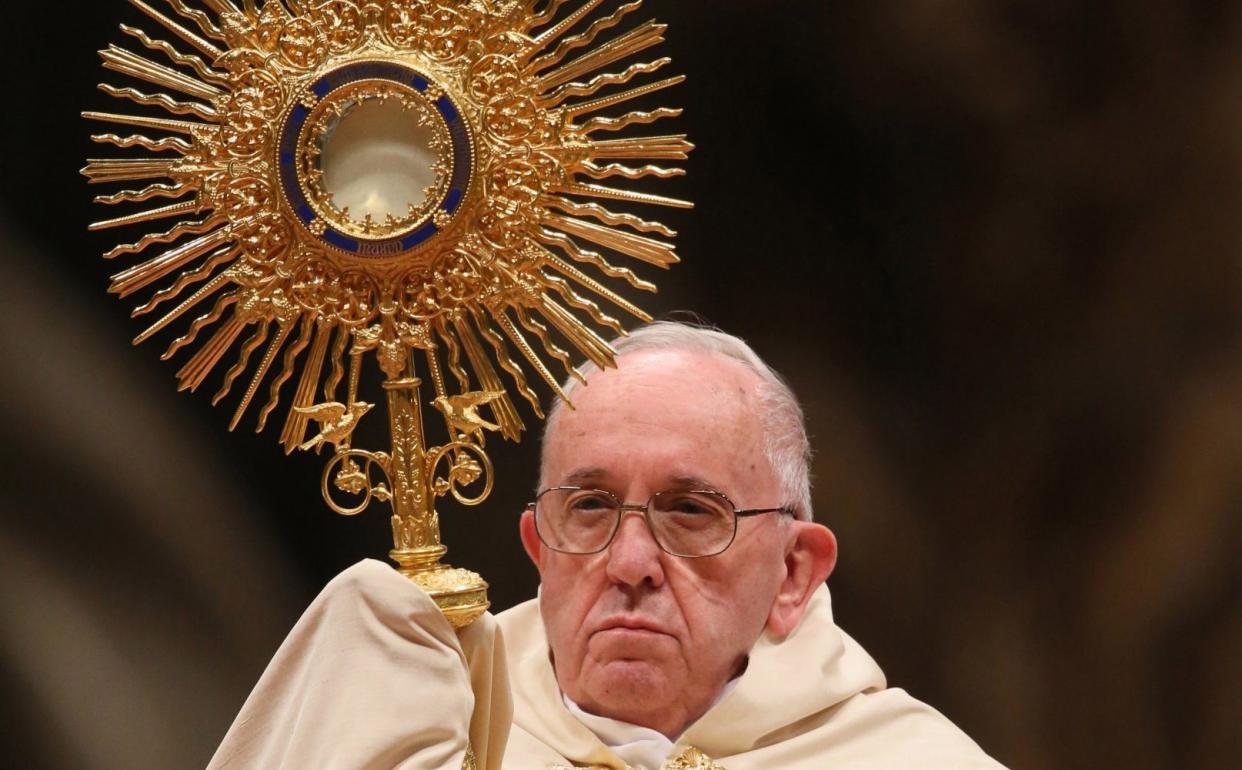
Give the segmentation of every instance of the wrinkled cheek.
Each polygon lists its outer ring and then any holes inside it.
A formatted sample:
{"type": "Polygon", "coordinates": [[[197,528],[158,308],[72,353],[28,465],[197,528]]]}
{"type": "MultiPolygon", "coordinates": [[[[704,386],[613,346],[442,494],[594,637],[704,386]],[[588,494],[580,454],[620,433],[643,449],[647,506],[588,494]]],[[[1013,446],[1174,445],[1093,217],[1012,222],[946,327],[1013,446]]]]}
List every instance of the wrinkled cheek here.
{"type": "Polygon", "coordinates": [[[541,597],[541,613],[550,648],[559,674],[567,673],[563,668],[569,665],[576,669],[581,658],[580,641],[576,636],[582,624],[581,614],[575,613],[573,608],[561,601],[553,593],[543,590],[541,597]]]}

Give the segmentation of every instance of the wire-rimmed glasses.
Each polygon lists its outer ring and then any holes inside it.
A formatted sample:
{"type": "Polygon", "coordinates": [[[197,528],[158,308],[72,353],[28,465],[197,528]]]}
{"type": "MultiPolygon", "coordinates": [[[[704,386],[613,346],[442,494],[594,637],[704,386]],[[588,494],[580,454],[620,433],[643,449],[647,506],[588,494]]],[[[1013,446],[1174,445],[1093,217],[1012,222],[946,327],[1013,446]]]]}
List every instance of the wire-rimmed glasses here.
{"type": "Polygon", "coordinates": [[[727,496],[715,490],[668,490],[654,493],[645,504],[626,504],[608,491],[572,486],[546,488],[526,508],[534,512],[536,531],[543,544],[554,551],[571,554],[593,554],[605,550],[614,538],[625,512],[642,513],[658,547],[670,554],[687,558],[714,556],[727,550],[736,536],[738,518],[773,512],[794,513],[788,506],[739,510],[727,496]]]}

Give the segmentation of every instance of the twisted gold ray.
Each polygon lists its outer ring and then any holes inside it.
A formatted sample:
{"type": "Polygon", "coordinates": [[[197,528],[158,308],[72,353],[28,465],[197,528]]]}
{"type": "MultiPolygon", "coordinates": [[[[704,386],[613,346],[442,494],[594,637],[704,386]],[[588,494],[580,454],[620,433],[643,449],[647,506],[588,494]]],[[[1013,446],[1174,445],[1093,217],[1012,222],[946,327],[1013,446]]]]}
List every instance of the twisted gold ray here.
{"type": "MultiPolygon", "coordinates": [[[[227,86],[229,81],[224,74],[211,68],[200,57],[190,54],[182,54],[166,41],[154,39],[138,28],[123,24],[119,26],[121,31],[135,38],[147,49],[160,51],[173,63],[189,67],[194,71],[195,75],[205,82],[221,86],[227,86]]],[[[221,55],[218,49],[193,35],[179,26],[175,29],[170,30],[180,37],[183,33],[189,36],[186,41],[214,59],[221,55]]]]}
{"type": "Polygon", "coordinates": [[[82,117],[116,126],[91,138],[116,149],[118,157],[88,160],[82,172],[91,184],[137,184],[94,197],[100,205],[129,207],[89,226],[97,231],[164,222],[155,232],[138,232],[105,251],[107,259],[136,258],[113,274],[109,291],[136,298],[134,317],[167,310],[134,340],[145,342],[200,312],[162,354],[164,360],[188,351],[177,375],[179,389],[198,390],[232,350],[238,358],[219,378],[213,404],[224,400],[244,375],[248,383],[234,406],[229,428],[237,428],[261,388],[268,394],[255,422],[260,431],[275,418],[290,380],[295,382],[278,436],[283,450],[331,448],[321,487],[332,509],[352,516],[376,499],[393,506],[394,562],[435,596],[451,621],[462,625],[487,605],[479,577],[443,567],[435,499],[449,494],[464,504],[479,504],[491,488],[490,461],[483,450],[485,429],[517,441],[526,427],[515,400],[544,416],[528,371],[558,398],[564,395],[547,362],[580,379],[576,356],[609,367],[615,356],[598,330],[625,333],[597,299],[645,321],[650,316],[611,287],[655,291],[635,269],[676,264],[673,229],[628,210],[635,206],[691,207],[688,201],[630,188],[627,183],[682,176],[685,170],[661,164],[685,159],[693,147],[683,135],[631,136],[629,129],[679,117],[681,109],[661,107],[608,111],[683,82],[682,75],[641,83],[671,60],[629,61],[664,40],[666,26],[654,20],[628,25],[642,0],[409,0],[268,0],[128,0],[162,35],[122,24],[127,41],[150,56],[113,44],[99,51],[104,67],[134,82],[98,86],[120,104],[163,114],[88,111],[82,117]],[[378,399],[360,400],[364,366],[378,365],[389,422],[391,450],[371,451],[353,446],[353,430],[378,399]],[[423,429],[423,400],[440,413],[445,441],[433,447],[423,429]],[[401,147],[401,160],[367,164],[376,135],[401,147]]]}

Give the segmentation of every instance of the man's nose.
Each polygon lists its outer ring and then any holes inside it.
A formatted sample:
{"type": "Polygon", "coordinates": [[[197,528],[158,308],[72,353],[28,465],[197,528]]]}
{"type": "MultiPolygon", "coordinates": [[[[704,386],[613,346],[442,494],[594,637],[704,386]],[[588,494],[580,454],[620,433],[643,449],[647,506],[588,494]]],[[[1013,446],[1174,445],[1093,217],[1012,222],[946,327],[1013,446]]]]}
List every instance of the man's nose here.
{"type": "Polygon", "coordinates": [[[653,535],[643,514],[637,511],[622,511],[618,529],[609,547],[607,557],[607,573],[610,579],[617,583],[636,587],[649,582],[652,587],[660,587],[665,580],[661,558],[663,554],[653,535]]]}

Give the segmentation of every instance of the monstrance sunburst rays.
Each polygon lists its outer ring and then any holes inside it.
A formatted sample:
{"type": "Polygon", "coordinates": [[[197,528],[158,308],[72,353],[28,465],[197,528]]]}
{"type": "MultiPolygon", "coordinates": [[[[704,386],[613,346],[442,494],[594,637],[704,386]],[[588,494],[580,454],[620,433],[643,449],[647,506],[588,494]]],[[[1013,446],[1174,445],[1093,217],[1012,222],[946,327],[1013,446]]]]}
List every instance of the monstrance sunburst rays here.
{"type": "Polygon", "coordinates": [[[143,204],[140,210],[93,224],[96,230],[163,221],[171,227],[109,250],[104,257],[141,260],[113,275],[110,291],[124,298],[144,294],[133,315],[155,319],[135,342],[188,322],[163,356],[188,355],[177,374],[182,390],[197,390],[234,350],[213,402],[221,402],[242,382],[231,425],[236,428],[267,384],[256,425],[263,431],[290,386],[292,393],[279,439],[286,450],[336,447],[323,476],[323,494],[338,513],[357,514],[374,498],[393,505],[394,561],[435,596],[453,623],[466,624],[486,608],[485,584],[470,572],[444,568],[434,499],[449,493],[466,505],[481,502],[491,488],[491,464],[482,448],[484,429],[517,440],[525,427],[512,393],[542,415],[527,369],[563,397],[548,361],[580,378],[562,341],[602,368],[614,357],[600,330],[624,333],[611,307],[644,321],[649,317],[614,288],[656,289],[613,255],[664,268],[677,261],[670,228],[630,213],[629,204],[690,207],[683,201],[625,188],[625,181],[684,173],[655,164],[683,159],[692,148],[683,135],[616,136],[619,131],[677,116],[677,109],[636,110],[626,104],[681,82],[682,77],[647,78],[671,60],[627,62],[663,40],[664,26],[653,21],[625,27],[642,0],[605,8],[603,0],[390,0],[386,2],[203,0],[201,9],[180,0],[130,0],[170,41],[122,24],[133,45],[102,50],[103,66],[146,85],[99,87],[109,95],[152,111],[84,113],[85,117],[151,133],[98,133],[97,142],[151,154],[89,161],[83,172],[92,183],[130,183],[96,201],[109,205],[143,204]],[[385,453],[353,448],[349,436],[372,406],[359,398],[360,371],[371,353],[382,371],[393,446],[385,453]],[[448,433],[444,446],[425,446],[419,385],[425,380],[448,433]]]}

